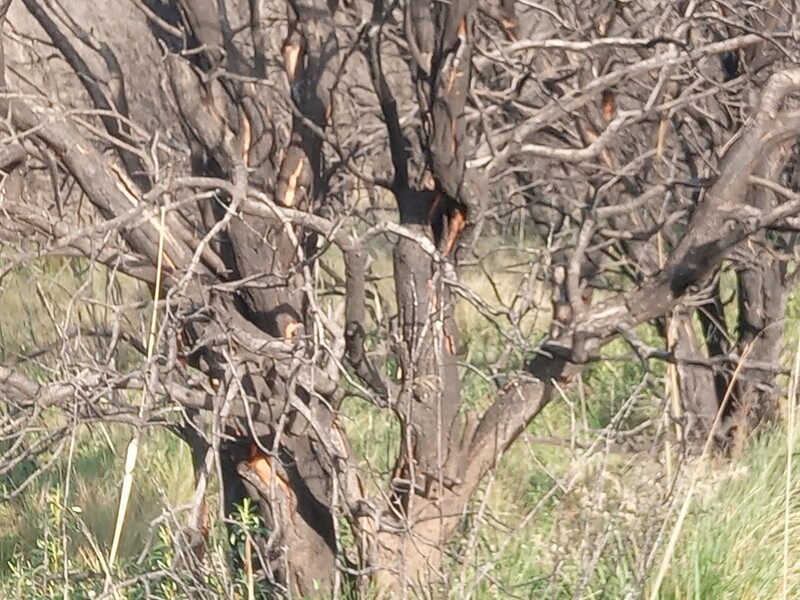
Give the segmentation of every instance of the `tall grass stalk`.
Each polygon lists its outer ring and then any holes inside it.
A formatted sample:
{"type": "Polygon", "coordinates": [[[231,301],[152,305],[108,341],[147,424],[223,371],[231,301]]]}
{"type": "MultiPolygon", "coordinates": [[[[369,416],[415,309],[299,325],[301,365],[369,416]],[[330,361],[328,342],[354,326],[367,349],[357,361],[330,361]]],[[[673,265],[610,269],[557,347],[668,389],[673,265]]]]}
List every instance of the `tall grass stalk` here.
{"type": "Polygon", "coordinates": [[[721,416],[732,394],[733,388],[743,367],[751,348],[749,343],[744,348],[741,356],[716,415],[709,432],[697,465],[692,473],[688,489],[661,563],[649,599],[657,600],[661,585],[671,562],[672,557],[691,503],[700,474],[703,472],[706,460],[714,438],[714,433],[718,427],[721,416]]]}
{"type": "MultiPolygon", "coordinates": [[[[106,592],[111,583],[111,574],[118,551],[131,494],[134,470],[135,470],[141,436],[141,431],[137,427],[127,448],[125,470],[113,538],[108,560],[108,570],[106,576],[106,592]]],[[[156,278],[153,294],[153,305],[146,351],[146,365],[151,361],[155,345],[157,322],[157,306],[161,290],[164,249],[165,219],[166,209],[162,205],[160,212],[160,220],[156,278]]],[[[143,417],[146,389],[146,377],[139,403],[139,418],[143,417]]]]}
{"type": "Polygon", "coordinates": [[[782,591],[784,600],[788,599],[788,592],[789,584],[788,580],[789,568],[789,536],[791,509],[792,475],[792,462],[795,427],[795,400],[797,396],[798,379],[800,375],[800,336],[798,336],[798,342],[795,354],[789,392],[787,400],[788,407],[787,428],[787,446],[785,490],[783,547],[783,580],[782,591]]]}

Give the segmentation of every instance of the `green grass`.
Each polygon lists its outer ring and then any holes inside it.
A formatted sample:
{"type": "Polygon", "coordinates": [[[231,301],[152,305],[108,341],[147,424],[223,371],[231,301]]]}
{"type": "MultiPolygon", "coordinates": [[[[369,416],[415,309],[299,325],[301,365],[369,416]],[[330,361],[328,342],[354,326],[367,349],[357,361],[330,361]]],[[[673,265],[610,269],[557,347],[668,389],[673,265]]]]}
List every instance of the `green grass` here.
{"type": "MultiPolygon", "coordinates": [[[[653,361],[649,375],[637,360],[616,360],[593,364],[529,426],[476,496],[449,550],[447,591],[450,598],[635,599],[649,594],[695,462],[684,464],[675,486],[665,476],[663,448],[637,453],[622,451],[600,437],[605,428],[626,430],[661,416],[664,366],[653,361]]],[[[713,462],[701,477],[658,597],[665,600],[769,599],[782,597],[786,431],[756,439],[736,459],[713,462]]],[[[63,567],[74,573],[102,571],[97,554],[107,555],[114,523],[129,431],[124,426],[80,428],[67,491],[67,451],[58,456],[52,469],[14,500],[0,504],[0,598],[64,598],[63,567]]],[[[168,564],[172,557],[170,540],[184,515],[174,510],[190,501],[193,485],[189,451],[170,434],[154,431],[143,439],[121,551],[118,577],[132,576],[168,564]],[[140,555],[149,542],[149,549],[140,563],[140,555]]],[[[60,299],[53,312],[58,323],[103,322],[103,310],[87,301],[95,297],[110,301],[108,281],[93,273],[73,313],[65,312],[63,300],[74,296],[76,276],[72,267],[61,262],[7,281],[0,297],[4,312],[0,321],[5,360],[52,332],[52,323],[41,300],[25,300],[26,281],[39,280],[46,298],[60,299]]],[[[345,402],[342,420],[364,473],[374,469],[380,478],[366,480],[374,491],[392,469],[400,432],[390,414],[351,397],[345,402]]],[[[496,324],[462,301],[455,313],[467,351],[462,360],[483,371],[498,359],[505,324],[496,324]]],[[[509,307],[523,274],[513,273],[494,286],[484,271],[476,268],[464,271],[461,280],[495,308],[509,307]]],[[[790,555],[787,598],[800,597],[800,477],[795,470],[789,535],[790,555]]],[[[465,403],[474,409],[485,405],[493,386],[472,369],[461,368],[465,403]]],[[[224,572],[227,533],[219,526],[214,531],[209,559],[218,573],[224,572]]],[[[71,582],[69,598],[89,598],[100,589],[96,579],[71,582]]],[[[800,298],[791,298],[786,339],[797,336],[800,298]]],[[[177,583],[166,580],[153,593],[160,598],[187,598],[177,583]]],[[[527,335],[534,338],[548,317],[546,308],[526,318],[527,335]]],[[[511,270],[517,257],[510,251],[494,255],[492,272],[511,270]]],[[[38,465],[24,463],[0,484],[12,488],[38,465]]],[[[379,254],[372,272],[384,277],[391,273],[390,257],[379,254]]],[[[620,340],[606,346],[605,355],[630,355],[630,348],[620,340]]],[[[220,575],[208,583],[223,596],[233,586],[220,575]]],[[[120,595],[128,600],[144,597],[141,584],[120,595]]],[[[648,343],[657,343],[654,332],[645,328],[638,333],[648,343]]],[[[517,365],[520,357],[509,355],[504,363],[507,368],[517,365]]],[[[390,290],[391,281],[384,278],[378,285],[390,290]]],[[[641,434],[651,437],[656,425],[641,434]]]]}
{"type": "MultiPolygon", "coordinates": [[[[651,538],[666,524],[665,532],[671,531],[674,515],[669,511],[670,501],[681,501],[686,488],[680,486],[671,496],[658,462],[641,457],[596,457],[588,461],[542,456],[541,466],[535,465],[523,444],[518,444],[505,458],[489,490],[491,500],[474,548],[453,569],[460,572],[457,590],[474,590],[473,598],[572,598],[582,584],[580,598],[638,598],[649,592],[658,560],[643,568],[647,552],[660,561],[663,545],[653,546],[651,538]],[[563,488],[553,485],[559,479],[563,488]]],[[[782,547],[783,542],[786,441],[782,433],[754,443],[741,460],[713,465],[702,480],[658,598],[666,600],[766,599],[780,598],[783,578],[782,547]]],[[[800,592],[800,542],[797,537],[800,532],[800,476],[794,475],[790,529],[789,598],[796,598],[800,592]]]]}
{"type": "MultiPolygon", "coordinates": [[[[690,525],[685,527],[660,597],[669,600],[696,600],[708,598],[782,598],[783,589],[783,549],[786,452],[786,440],[783,434],[754,442],[743,459],[716,471],[710,478],[713,492],[706,494],[694,504],[690,525]],[[722,481],[714,485],[714,475],[722,481]]],[[[789,561],[787,598],[800,597],[800,477],[795,469],[790,485],[793,491],[789,524],[789,561]]]]}
{"type": "MultiPolygon", "coordinates": [[[[0,576],[4,573],[15,556],[22,555],[42,537],[46,523],[35,518],[50,501],[53,490],[59,490],[61,508],[70,510],[76,520],[81,522],[82,535],[73,540],[72,551],[77,552],[85,548],[87,536],[107,552],[113,532],[116,517],[126,444],[130,434],[128,430],[118,426],[107,429],[108,437],[97,427],[83,427],[78,431],[77,448],[73,461],[69,496],[64,496],[67,480],[67,459],[66,452],[53,468],[36,480],[26,492],[13,500],[0,504],[0,576]]],[[[165,506],[179,506],[190,501],[193,488],[191,458],[187,447],[171,434],[154,430],[143,437],[139,467],[135,475],[131,508],[121,551],[122,557],[135,558],[143,547],[152,520],[161,514],[165,506]]]]}

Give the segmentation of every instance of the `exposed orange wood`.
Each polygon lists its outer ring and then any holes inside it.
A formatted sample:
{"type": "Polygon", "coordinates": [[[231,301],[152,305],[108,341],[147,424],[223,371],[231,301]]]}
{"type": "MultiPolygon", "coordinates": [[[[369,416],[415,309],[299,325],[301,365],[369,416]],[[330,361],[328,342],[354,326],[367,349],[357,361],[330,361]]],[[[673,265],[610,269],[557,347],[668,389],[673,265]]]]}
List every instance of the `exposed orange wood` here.
{"type": "Polygon", "coordinates": [[[513,21],[503,18],[500,22],[504,30],[510,41],[516,42],[518,39],[514,31],[517,27],[517,23],[513,21]]]}
{"type": "Polygon", "coordinates": [[[116,187],[125,195],[127,200],[134,206],[138,204],[140,194],[135,185],[129,178],[125,172],[118,165],[113,162],[109,164],[111,170],[116,177],[116,187]]]}
{"type": "Polygon", "coordinates": [[[294,82],[297,74],[297,69],[302,48],[299,43],[292,44],[287,41],[283,49],[285,68],[290,82],[294,82]]]}
{"type": "Polygon", "coordinates": [[[606,36],[612,21],[612,15],[607,13],[600,17],[598,22],[597,29],[598,34],[602,37],[606,36]]]}
{"type": "Polygon", "coordinates": [[[245,110],[241,108],[240,112],[242,129],[242,157],[243,163],[246,168],[249,167],[249,155],[252,139],[252,135],[251,124],[245,110]]]}
{"type": "Polygon", "coordinates": [[[294,203],[299,179],[303,170],[303,160],[301,157],[294,171],[289,176],[286,191],[284,195],[283,204],[287,207],[292,207],[294,203]]]}
{"type": "Polygon", "coordinates": [[[448,351],[453,357],[456,354],[454,341],[451,335],[445,335],[445,343],[448,351]]]}
{"type": "Polygon", "coordinates": [[[606,121],[609,122],[614,118],[615,112],[615,99],[613,93],[609,90],[604,90],[602,97],[602,101],[603,115],[606,121]]]}
{"type": "Polygon", "coordinates": [[[450,72],[448,77],[448,81],[446,87],[446,91],[449,95],[454,85],[455,81],[459,74],[458,68],[453,67],[450,72]]]}
{"type": "Polygon", "coordinates": [[[302,324],[298,322],[290,322],[286,327],[284,333],[284,337],[285,341],[291,341],[297,334],[297,333],[302,326],[302,324]]]}
{"type": "Polygon", "coordinates": [[[265,486],[271,489],[273,483],[288,501],[290,519],[294,524],[295,506],[294,493],[286,480],[278,473],[273,469],[269,459],[258,447],[255,443],[251,443],[249,448],[251,456],[246,462],[248,466],[258,477],[265,486]]]}
{"type": "Polygon", "coordinates": [[[449,223],[447,241],[445,247],[445,255],[449,255],[455,246],[459,234],[464,228],[466,224],[466,212],[460,209],[457,209],[451,214],[449,223]]]}
{"type": "MultiPolygon", "coordinates": [[[[141,195],[137,187],[128,176],[127,173],[114,162],[109,162],[110,171],[115,175],[115,183],[117,188],[125,197],[132,206],[137,206],[141,195]]],[[[178,247],[177,241],[165,225],[163,235],[165,243],[165,247],[163,253],[164,264],[170,269],[176,269],[176,265],[169,254],[167,246],[178,247]]],[[[161,221],[154,215],[148,219],[155,229],[161,234],[161,221]]]]}
{"type": "Polygon", "coordinates": [[[442,199],[442,194],[437,190],[434,197],[433,201],[431,203],[431,207],[429,211],[428,219],[429,223],[432,223],[435,214],[437,210],[442,199]]]}
{"type": "Polygon", "coordinates": [[[466,38],[467,34],[467,19],[465,16],[460,23],[459,26],[458,32],[458,36],[463,39],[466,38]]]}

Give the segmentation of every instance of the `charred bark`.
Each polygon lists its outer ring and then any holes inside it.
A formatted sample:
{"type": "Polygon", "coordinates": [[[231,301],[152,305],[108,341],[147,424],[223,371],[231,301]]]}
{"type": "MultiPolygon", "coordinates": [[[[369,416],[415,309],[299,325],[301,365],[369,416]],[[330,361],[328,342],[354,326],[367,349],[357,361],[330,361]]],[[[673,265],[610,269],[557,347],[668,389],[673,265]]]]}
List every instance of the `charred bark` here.
{"type": "MultiPolygon", "coordinates": [[[[737,136],[711,140],[698,164],[711,161],[718,141],[726,145],[715,174],[671,163],[672,172],[652,173],[651,161],[666,161],[668,113],[714,95],[717,83],[693,96],[658,79],[638,110],[624,108],[637,97],[616,88],[656,72],[667,81],[673,68],[694,69],[707,58],[757,47],[766,40],[752,33],[688,48],[690,19],[678,21],[676,39],[617,37],[637,20],[626,7],[603,3],[586,39],[542,39],[532,28],[565,27],[556,13],[522,19],[510,1],[484,7],[470,1],[375,3],[368,27],[348,4],[301,0],[287,3],[288,16],[270,20],[283,39],[279,73],[260,2],[214,4],[193,0],[168,3],[181,18],[156,25],[171,35],[163,72],[166,96],[180,120],[190,167],[175,159],[168,168],[186,168],[186,176],[164,176],[158,139],[134,142],[125,86],[105,87],[56,11],[24,1],[71,68],[79,72],[97,119],[91,125],[66,118],[50,104],[12,93],[2,96],[0,106],[25,156],[37,161],[50,152],[96,210],[97,223],[71,232],[69,222],[24,215],[24,202],[2,200],[4,214],[47,239],[51,249],[69,248],[152,283],[163,262],[166,349],[137,374],[42,385],[0,366],[0,389],[22,410],[54,406],[85,395],[85,389],[146,389],[186,410],[197,480],[203,480],[208,449],[219,457],[224,511],[229,522],[249,497],[265,526],[239,565],[287,596],[332,591],[337,582],[377,583],[387,594],[441,581],[447,544],[484,476],[550,399],[617,335],[635,343],[634,328],[645,323],[672,321],[665,357],[677,362],[684,406],[700,423],[698,436],[708,432],[730,381],[731,364],[711,361],[737,352],[745,362],[730,409],[755,424],[775,414],[776,394],[768,364],[776,361],[787,287],[785,260],[765,253],[789,249],[771,233],[800,213],[798,194],[771,181],[789,160],[780,153],[800,135],[800,117],[790,97],[800,89],[800,71],[774,69],[737,136]],[[486,212],[503,207],[508,188],[534,186],[544,176],[541,193],[560,197],[558,231],[552,233],[555,322],[538,353],[491,396],[481,415],[464,407],[454,311],[460,265],[486,212]],[[378,407],[392,411],[403,431],[391,479],[368,491],[338,418],[342,397],[354,388],[378,407]],[[395,383],[370,358],[367,320],[368,244],[377,237],[391,242],[397,315],[389,344],[399,367],[395,383]],[[348,61],[362,59],[368,67],[382,130],[360,137],[337,128],[338,88],[348,61]],[[336,193],[357,193],[340,182],[346,176],[390,191],[399,218],[362,223],[350,206],[337,215],[336,193]],[[326,246],[336,246],[344,258],[343,307],[322,311],[315,292],[317,256],[326,246]],[[718,286],[706,291],[725,261],[734,261],[738,269],[739,339],[727,341],[718,286]],[[484,24],[475,21],[486,10],[507,46],[475,48],[484,24]],[[359,548],[346,557],[337,528],[343,518],[349,523],[359,548]],[[633,144],[654,117],[659,114],[653,150],[633,144]],[[108,232],[118,232],[124,252],[91,245],[108,232]],[[383,138],[387,138],[392,177],[378,177],[383,138]],[[692,311],[699,303],[707,356],[695,335],[692,311]],[[211,415],[203,438],[189,417],[199,409],[211,415]],[[574,58],[585,53],[600,56],[595,73],[574,58]],[[617,69],[613,60],[617,46],[634,57],[617,69]],[[229,23],[224,11],[234,5],[248,15],[229,23]],[[535,84],[546,91],[533,104],[525,97],[535,84]],[[477,77],[504,83],[479,89],[477,77]],[[561,52],[556,61],[538,51],[561,52]],[[166,227],[156,218],[163,207],[166,227]]],[[[720,138],[710,119],[686,107],[694,120],[685,127],[720,138]]],[[[20,164],[20,151],[13,150],[8,164],[20,164]]],[[[722,86],[737,80],[730,68],[722,86]]],[[[124,415],[139,424],[136,410],[124,415]]]]}

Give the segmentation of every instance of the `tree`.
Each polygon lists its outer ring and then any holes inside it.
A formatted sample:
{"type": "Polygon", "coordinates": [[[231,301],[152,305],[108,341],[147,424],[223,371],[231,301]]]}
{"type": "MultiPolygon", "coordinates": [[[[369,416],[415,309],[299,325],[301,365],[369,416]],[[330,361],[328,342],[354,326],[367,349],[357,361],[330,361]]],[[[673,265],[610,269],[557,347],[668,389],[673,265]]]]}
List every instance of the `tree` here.
{"type": "MultiPolygon", "coordinates": [[[[447,547],[482,480],[533,418],[611,339],[622,336],[642,361],[663,360],[674,366],[675,419],[688,443],[716,434],[721,444],[775,416],[777,358],[800,200],[794,172],[800,117],[794,96],[800,87],[792,3],[765,0],[744,10],[735,3],[613,2],[478,3],[467,0],[341,3],[317,0],[121,1],[98,22],[91,3],[4,0],[1,7],[15,28],[6,27],[4,191],[3,275],[48,256],[78,256],[148,284],[160,323],[141,344],[121,317],[83,343],[89,332],[59,331],[60,365],[43,384],[11,362],[0,366],[6,465],[43,452],[75,426],[74,419],[51,435],[36,428],[43,411],[56,410],[85,422],[104,420],[168,427],[192,446],[198,499],[189,524],[199,562],[207,523],[203,501],[209,477],[218,474],[226,519],[248,498],[267,527],[248,566],[290,595],[373,582],[386,591],[440,581],[447,547]],[[458,298],[490,317],[509,346],[486,408],[465,405],[454,307],[458,298]],[[525,281],[511,305],[499,311],[458,280],[461,270],[486,258],[480,239],[500,239],[517,218],[529,249],[525,281]],[[393,415],[401,430],[393,473],[378,485],[361,469],[338,417],[344,400],[357,396],[393,415]],[[391,246],[395,297],[387,301],[372,281],[370,255],[380,243],[391,246]],[[549,335],[537,345],[526,325],[542,285],[551,291],[553,317],[549,335]],[[724,273],[736,277],[737,327],[726,326],[724,273]],[[652,323],[664,338],[663,349],[645,344],[639,332],[652,323]],[[354,533],[357,554],[343,548],[342,523],[354,533]],[[42,65],[32,77],[20,69],[31,55],[42,65]],[[119,357],[131,347],[142,355],[127,368],[119,357]],[[339,252],[343,277],[325,260],[339,252]],[[393,210],[365,208],[390,198],[393,210]],[[143,390],[140,405],[121,390],[143,390]]],[[[48,365],[45,347],[34,358],[48,365]]]]}

